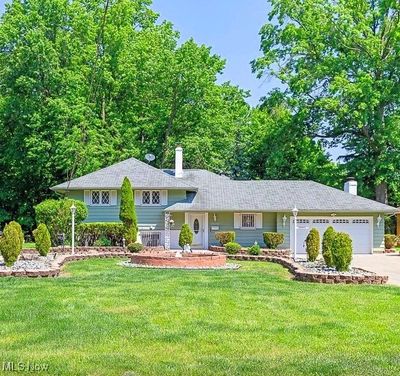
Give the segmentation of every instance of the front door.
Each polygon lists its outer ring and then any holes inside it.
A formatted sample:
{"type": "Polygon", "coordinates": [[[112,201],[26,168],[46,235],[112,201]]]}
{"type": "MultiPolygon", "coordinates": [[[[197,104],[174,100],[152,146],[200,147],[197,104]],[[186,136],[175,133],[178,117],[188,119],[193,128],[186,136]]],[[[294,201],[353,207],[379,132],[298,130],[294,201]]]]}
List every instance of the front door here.
{"type": "Polygon", "coordinates": [[[195,213],[193,214],[189,214],[188,218],[189,220],[189,225],[193,233],[193,240],[192,247],[195,248],[203,248],[204,246],[204,214],[201,214],[195,213]]]}

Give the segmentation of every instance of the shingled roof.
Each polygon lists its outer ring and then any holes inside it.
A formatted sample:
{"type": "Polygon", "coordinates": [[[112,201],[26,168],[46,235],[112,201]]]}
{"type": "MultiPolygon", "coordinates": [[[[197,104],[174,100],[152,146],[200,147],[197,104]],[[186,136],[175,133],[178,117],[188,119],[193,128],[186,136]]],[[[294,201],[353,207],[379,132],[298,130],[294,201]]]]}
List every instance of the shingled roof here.
{"type": "Polygon", "coordinates": [[[396,208],[371,200],[311,181],[283,180],[269,180],[237,181],[203,170],[185,170],[182,180],[188,184],[197,186],[199,189],[192,202],[188,203],[176,203],[165,210],[172,211],[267,211],[286,212],[290,211],[296,206],[300,212],[360,212],[393,213],[399,211],[396,208]]]}
{"type": "Polygon", "coordinates": [[[68,187],[68,181],[50,188],[53,190],[62,192],[67,190],[98,189],[120,189],[125,176],[129,178],[134,188],[141,189],[146,189],[150,188],[157,189],[183,189],[194,190],[198,189],[185,181],[174,177],[166,173],[161,170],[151,166],[134,158],[131,158],[115,164],[72,180],[68,187]]]}

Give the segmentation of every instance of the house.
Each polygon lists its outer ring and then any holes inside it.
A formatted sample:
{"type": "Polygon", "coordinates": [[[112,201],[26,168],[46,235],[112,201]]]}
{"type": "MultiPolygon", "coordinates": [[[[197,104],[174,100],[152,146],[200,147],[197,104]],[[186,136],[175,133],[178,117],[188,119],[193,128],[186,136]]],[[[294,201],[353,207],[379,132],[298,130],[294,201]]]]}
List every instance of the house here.
{"type": "Polygon", "coordinates": [[[297,220],[296,249],[298,253],[305,253],[304,241],[310,229],[316,227],[321,233],[329,226],[333,226],[336,230],[347,232],[351,236],[355,253],[370,253],[384,249],[384,215],[397,213],[397,209],[357,195],[357,183],[352,178],[346,182],[343,191],[311,181],[282,180],[254,181],[236,181],[206,170],[196,169],[183,169],[183,150],[178,146],[176,153],[174,170],[160,170],[136,159],[132,158],[56,186],[51,189],[70,198],[84,201],[88,206],[88,222],[119,222],[120,188],[124,177],[128,176],[134,188],[135,202],[141,238],[144,243],[154,245],[163,245],[167,248],[178,248],[178,238],[181,227],[184,223],[189,224],[194,234],[193,248],[205,249],[216,243],[215,232],[233,230],[236,234],[236,240],[243,246],[250,246],[256,241],[263,245],[263,232],[282,232],[285,236],[285,240],[281,247],[294,249],[295,230],[293,209],[298,208],[297,220]]]}

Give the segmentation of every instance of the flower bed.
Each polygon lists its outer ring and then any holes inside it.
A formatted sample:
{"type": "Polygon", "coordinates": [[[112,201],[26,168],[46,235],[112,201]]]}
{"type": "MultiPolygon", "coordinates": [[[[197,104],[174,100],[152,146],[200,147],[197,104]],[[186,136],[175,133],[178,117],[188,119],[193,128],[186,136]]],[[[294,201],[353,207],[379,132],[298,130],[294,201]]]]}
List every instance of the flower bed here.
{"type": "MultiPolygon", "coordinates": [[[[278,257],[289,258],[291,254],[291,253],[290,249],[270,249],[262,248],[261,251],[262,255],[265,255],[278,257]]],[[[215,252],[221,252],[225,253],[226,252],[225,247],[219,246],[211,246],[210,245],[209,250],[215,252]]],[[[239,251],[238,255],[239,254],[247,255],[248,253],[247,248],[243,248],[239,251]]]]}

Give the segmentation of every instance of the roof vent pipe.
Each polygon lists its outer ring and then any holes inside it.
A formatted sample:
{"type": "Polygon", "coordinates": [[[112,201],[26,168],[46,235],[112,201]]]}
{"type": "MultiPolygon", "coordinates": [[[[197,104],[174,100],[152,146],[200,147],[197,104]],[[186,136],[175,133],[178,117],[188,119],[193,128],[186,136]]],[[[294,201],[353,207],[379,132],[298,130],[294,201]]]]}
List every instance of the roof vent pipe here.
{"type": "Polygon", "coordinates": [[[175,177],[178,178],[182,178],[183,176],[183,150],[181,146],[178,146],[175,150],[175,177]]]}
{"type": "Polygon", "coordinates": [[[354,177],[348,177],[344,185],[344,191],[351,194],[356,195],[357,195],[357,182],[354,177]]]}

